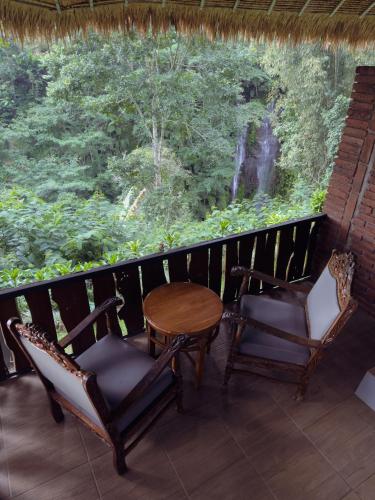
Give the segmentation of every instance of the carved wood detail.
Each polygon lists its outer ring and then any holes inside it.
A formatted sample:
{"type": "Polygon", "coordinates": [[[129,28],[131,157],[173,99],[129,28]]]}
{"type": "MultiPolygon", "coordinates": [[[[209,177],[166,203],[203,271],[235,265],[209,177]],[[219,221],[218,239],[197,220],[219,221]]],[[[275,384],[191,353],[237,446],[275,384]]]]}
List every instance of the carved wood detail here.
{"type": "Polygon", "coordinates": [[[355,265],[353,253],[349,252],[345,253],[340,253],[334,250],[328,264],[328,268],[332,276],[336,279],[337,285],[337,295],[339,304],[341,310],[345,309],[349,303],[351,298],[351,287],[353,279],[355,265]]]}
{"type": "Polygon", "coordinates": [[[70,357],[66,355],[62,348],[55,341],[51,339],[49,334],[33,323],[21,324],[19,323],[14,326],[19,334],[30,342],[36,347],[42,350],[56,361],[58,364],[71,373],[81,378],[82,378],[88,373],[80,369],[80,367],[70,357]]]}

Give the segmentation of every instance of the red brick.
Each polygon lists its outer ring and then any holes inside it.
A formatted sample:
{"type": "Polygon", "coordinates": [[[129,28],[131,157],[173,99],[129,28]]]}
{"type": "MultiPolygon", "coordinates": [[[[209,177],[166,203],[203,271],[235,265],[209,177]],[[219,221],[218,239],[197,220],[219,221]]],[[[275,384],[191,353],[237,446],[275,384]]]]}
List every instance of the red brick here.
{"type": "Polygon", "coordinates": [[[350,222],[353,217],[355,209],[356,209],[358,198],[358,192],[351,192],[348,198],[347,204],[346,204],[343,218],[345,222],[350,222]]]}
{"type": "Polygon", "coordinates": [[[331,176],[330,180],[330,184],[334,185],[339,186],[343,184],[351,185],[353,181],[353,179],[347,176],[343,175],[338,171],[334,171],[331,176]]]}
{"type": "Polygon", "coordinates": [[[375,101],[375,94],[367,93],[362,93],[357,91],[353,91],[351,95],[351,99],[354,101],[359,102],[374,103],[375,101]]]}
{"type": "Polygon", "coordinates": [[[339,158],[340,156],[340,152],[343,152],[347,154],[350,158],[350,160],[356,161],[359,157],[361,152],[361,147],[360,145],[345,143],[347,142],[341,142],[339,146],[339,158]]]}
{"type": "Polygon", "coordinates": [[[373,111],[373,106],[371,103],[365,102],[360,102],[356,100],[353,100],[350,105],[349,110],[354,110],[370,112],[372,113],[373,111]]]}
{"type": "Polygon", "coordinates": [[[356,109],[355,107],[351,107],[348,112],[348,114],[349,118],[357,120],[365,121],[369,121],[372,117],[372,110],[366,110],[356,109]]]}
{"type": "Polygon", "coordinates": [[[366,75],[358,74],[360,75],[356,75],[355,81],[358,83],[373,84],[375,84],[375,75],[366,75]]]}
{"type": "Polygon", "coordinates": [[[342,219],[343,214],[344,206],[338,209],[335,207],[334,209],[330,204],[326,203],[325,202],[324,208],[324,212],[332,219],[337,223],[340,223],[342,219]]]}
{"type": "Polygon", "coordinates": [[[375,67],[373,66],[372,66],[361,65],[356,67],[356,75],[375,75],[375,67]]]}
{"type": "Polygon", "coordinates": [[[371,191],[367,190],[364,195],[363,198],[363,200],[375,200],[375,193],[371,191]]]}
{"type": "Polygon", "coordinates": [[[367,163],[369,162],[373,149],[375,140],[375,136],[373,135],[368,135],[366,138],[361,152],[360,159],[362,162],[367,163]]]}
{"type": "Polygon", "coordinates": [[[341,185],[339,186],[334,186],[330,187],[330,191],[331,195],[335,196],[340,199],[344,199],[346,200],[350,191],[350,186],[341,185]]]}
{"type": "Polygon", "coordinates": [[[369,215],[373,213],[373,208],[369,206],[367,206],[362,203],[359,208],[358,213],[361,214],[369,215]]]}
{"type": "Polygon", "coordinates": [[[337,193],[333,193],[331,189],[330,190],[326,199],[326,203],[330,204],[337,209],[342,213],[344,207],[346,202],[347,196],[339,198],[336,194],[337,193]]]}
{"type": "MultiPolygon", "coordinates": [[[[357,263],[367,269],[373,270],[374,268],[375,259],[368,258],[362,255],[358,255],[357,258],[357,263]]],[[[374,289],[374,293],[375,295],[375,291],[374,289]]]]}
{"type": "Polygon", "coordinates": [[[362,213],[356,217],[356,220],[359,220],[365,222],[365,224],[375,224],[375,218],[371,215],[367,215],[362,213]]]}
{"type": "Polygon", "coordinates": [[[354,137],[349,134],[347,134],[343,133],[341,140],[341,143],[355,145],[361,148],[364,142],[363,138],[360,138],[354,137]]]}
{"type": "Polygon", "coordinates": [[[369,119],[368,125],[368,129],[369,131],[374,133],[375,131],[375,120],[374,115],[371,119],[370,121],[369,119]]]}
{"type": "Polygon", "coordinates": [[[362,120],[351,118],[347,118],[346,121],[346,126],[349,127],[366,130],[368,129],[368,120],[362,120]]]}
{"type": "Polygon", "coordinates": [[[337,158],[349,161],[353,161],[354,162],[358,160],[360,155],[360,151],[359,151],[356,153],[345,152],[347,151],[343,150],[342,145],[341,145],[338,152],[337,158]]]}
{"type": "Polygon", "coordinates": [[[353,162],[349,160],[345,160],[340,158],[336,158],[335,161],[338,160],[341,162],[344,161],[348,161],[352,164],[354,164],[355,165],[351,168],[344,166],[340,163],[339,164],[339,165],[334,164],[333,170],[333,174],[336,174],[342,177],[346,178],[346,182],[351,185],[352,181],[353,173],[355,172],[356,168],[356,162],[353,162]]]}
{"type": "Polygon", "coordinates": [[[375,223],[370,223],[366,222],[365,225],[365,233],[366,237],[367,235],[371,237],[374,236],[375,236],[375,223]]]}
{"type": "Polygon", "coordinates": [[[357,192],[358,196],[359,192],[362,188],[364,180],[368,167],[368,165],[364,163],[360,162],[358,162],[357,168],[353,181],[352,189],[357,192]]]}
{"type": "Polygon", "coordinates": [[[371,199],[367,197],[366,198],[364,197],[362,201],[363,205],[364,205],[371,208],[375,208],[375,199],[371,199]]]}
{"type": "Polygon", "coordinates": [[[366,130],[350,127],[345,127],[343,130],[343,135],[354,137],[361,138],[363,139],[366,135],[367,134],[366,130]]]}
{"type": "Polygon", "coordinates": [[[358,93],[371,95],[375,94],[375,84],[370,84],[358,83],[354,83],[353,88],[353,92],[358,93]]]}
{"type": "Polygon", "coordinates": [[[357,165],[357,162],[342,160],[338,158],[335,161],[335,166],[340,168],[341,169],[354,173],[355,170],[357,165]]]}
{"type": "MultiPolygon", "coordinates": [[[[342,167],[338,167],[340,168],[334,170],[331,177],[330,186],[337,188],[345,190],[345,192],[349,192],[353,181],[353,177],[349,177],[348,175],[345,175],[345,170],[342,169],[342,167]]],[[[353,169],[354,172],[357,169],[353,169]]]]}

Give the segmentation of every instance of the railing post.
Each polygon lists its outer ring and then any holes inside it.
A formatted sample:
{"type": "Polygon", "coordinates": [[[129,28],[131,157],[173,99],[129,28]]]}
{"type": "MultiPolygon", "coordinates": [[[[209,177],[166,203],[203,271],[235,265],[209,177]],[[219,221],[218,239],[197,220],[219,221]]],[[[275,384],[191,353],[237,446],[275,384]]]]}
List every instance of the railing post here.
{"type": "Polygon", "coordinates": [[[3,337],[9,349],[13,352],[16,370],[21,373],[28,371],[32,368],[31,367],[28,361],[18,346],[11,333],[7,327],[7,321],[12,317],[20,317],[16,302],[14,298],[3,300],[0,304],[0,325],[3,337]]]}

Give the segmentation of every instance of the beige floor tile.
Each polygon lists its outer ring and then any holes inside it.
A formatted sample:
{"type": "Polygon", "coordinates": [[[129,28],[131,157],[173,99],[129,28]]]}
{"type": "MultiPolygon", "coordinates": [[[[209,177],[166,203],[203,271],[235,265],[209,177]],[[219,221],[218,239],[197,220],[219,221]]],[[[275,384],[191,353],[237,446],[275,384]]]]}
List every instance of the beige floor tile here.
{"type": "Polygon", "coordinates": [[[323,417],[310,427],[306,428],[306,432],[318,448],[324,453],[335,468],[353,488],[357,486],[375,472],[375,434],[373,426],[369,424],[367,410],[361,402],[353,396],[323,417]]]}
{"type": "Polygon", "coordinates": [[[8,456],[7,451],[5,448],[5,444],[3,438],[3,433],[1,417],[0,418],[0,498],[8,498],[10,494],[9,476],[8,461],[8,456]]]}
{"type": "Polygon", "coordinates": [[[274,498],[264,482],[257,473],[249,461],[244,458],[234,463],[223,471],[216,474],[198,488],[192,496],[193,500],[247,500],[251,497],[251,500],[271,500],[274,498]]]}
{"type": "Polygon", "coordinates": [[[74,469],[47,482],[42,485],[16,497],[19,500],[92,500],[99,499],[99,497],[91,471],[90,466],[87,463],[74,469]]]}
{"type": "Polygon", "coordinates": [[[18,495],[24,492],[48,481],[88,461],[87,456],[83,446],[76,426],[69,422],[65,425],[56,425],[56,431],[42,432],[40,436],[35,436],[34,442],[26,441],[24,445],[17,438],[16,443],[13,448],[7,441],[10,487],[12,495],[18,495]]]}
{"type": "Polygon", "coordinates": [[[308,500],[316,500],[320,499],[331,500],[338,500],[349,491],[349,487],[317,451],[311,449],[298,456],[295,456],[291,459],[278,464],[278,472],[272,475],[267,483],[279,500],[301,499],[308,500]]]}
{"type": "Polygon", "coordinates": [[[373,475],[365,481],[359,486],[356,488],[356,492],[361,499],[362,500],[374,500],[375,498],[375,475],[373,475]]]}
{"type": "Polygon", "coordinates": [[[154,442],[150,437],[143,440],[139,444],[127,457],[127,462],[128,470],[123,476],[119,476],[113,468],[111,452],[101,456],[91,462],[92,467],[97,483],[100,495],[104,498],[131,498],[158,499],[171,497],[183,498],[183,489],[170,463],[166,454],[159,446],[155,446],[154,442]]]}
{"type": "Polygon", "coordinates": [[[171,460],[176,471],[189,494],[212,477],[221,472],[227,467],[244,457],[243,453],[230,435],[222,421],[216,417],[211,419],[183,416],[183,418],[174,420],[173,425],[169,425],[165,436],[159,440],[161,446],[163,446],[171,460]]]}
{"type": "Polygon", "coordinates": [[[106,453],[110,450],[109,446],[100,439],[92,432],[87,428],[83,425],[79,424],[78,423],[77,428],[82,440],[85,449],[87,453],[88,459],[90,461],[106,453]]]}
{"type": "Polygon", "coordinates": [[[355,492],[351,491],[351,492],[347,494],[347,495],[342,498],[342,500],[360,500],[360,498],[355,492]]]}

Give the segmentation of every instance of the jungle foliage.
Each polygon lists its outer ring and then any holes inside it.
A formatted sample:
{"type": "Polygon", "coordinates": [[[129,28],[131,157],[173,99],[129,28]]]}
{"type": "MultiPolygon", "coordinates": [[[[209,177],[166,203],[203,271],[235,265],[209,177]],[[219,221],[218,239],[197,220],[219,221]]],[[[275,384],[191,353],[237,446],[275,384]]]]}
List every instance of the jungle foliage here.
{"type": "Polygon", "coordinates": [[[217,41],[212,43],[201,37],[186,38],[172,31],[163,36],[112,34],[106,37],[91,32],[86,38],[50,44],[19,47],[11,41],[1,41],[0,51],[0,286],[13,286],[26,281],[38,280],[177,246],[279,222],[320,210],[346,112],[355,64],[372,62],[371,55],[342,49],[334,51],[317,45],[294,47],[217,41]],[[230,200],[236,144],[240,132],[248,122],[254,131],[262,123],[269,100],[277,100],[272,124],[281,144],[274,198],[230,200]]]}

